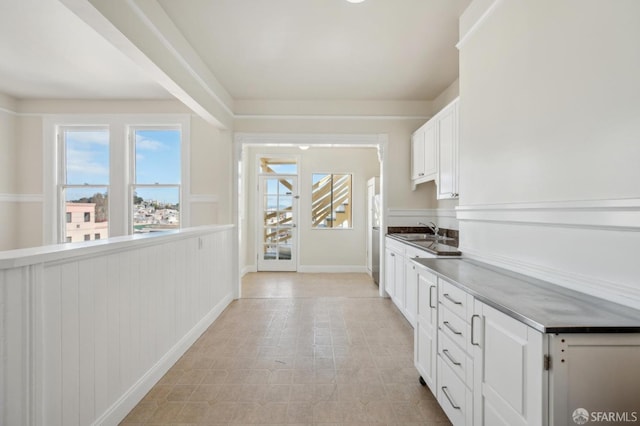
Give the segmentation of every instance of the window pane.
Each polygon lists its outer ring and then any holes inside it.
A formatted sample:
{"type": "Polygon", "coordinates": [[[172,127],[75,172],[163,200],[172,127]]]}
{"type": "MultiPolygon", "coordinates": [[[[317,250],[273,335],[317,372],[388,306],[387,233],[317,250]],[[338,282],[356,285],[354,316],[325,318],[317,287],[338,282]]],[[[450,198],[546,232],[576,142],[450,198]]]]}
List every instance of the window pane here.
{"type": "Polygon", "coordinates": [[[279,179],[279,185],[278,189],[279,195],[291,195],[292,193],[293,184],[292,183],[292,179],[279,179]]]}
{"type": "Polygon", "coordinates": [[[295,158],[260,158],[260,173],[287,174],[297,174],[297,163],[295,158]]]}
{"type": "Polygon", "coordinates": [[[84,131],[68,130],[64,130],[65,146],[66,184],[74,185],[91,184],[100,184],[105,185],[109,183],[109,131],[97,129],[84,131]]]}
{"type": "Polygon", "coordinates": [[[136,187],[132,201],[133,209],[133,233],[139,233],[156,232],[177,229],[180,227],[180,220],[179,187],[157,187],[152,188],[144,187],[136,187]]]}
{"type": "Polygon", "coordinates": [[[333,175],[332,194],[332,227],[337,228],[351,228],[351,175],[333,175]]]}
{"type": "Polygon", "coordinates": [[[312,227],[317,228],[352,228],[352,222],[351,201],[352,195],[352,176],[348,174],[312,174],[312,227]]]}
{"type": "Polygon", "coordinates": [[[65,234],[63,240],[67,242],[74,242],[87,240],[108,238],[108,196],[107,187],[90,187],[86,188],[66,188],[63,195],[65,202],[65,234]]]}
{"type": "Polygon", "coordinates": [[[275,245],[266,245],[264,246],[263,255],[265,260],[276,260],[277,258],[277,246],[275,245]]]}
{"type": "Polygon", "coordinates": [[[135,182],[139,184],[152,184],[156,183],[165,184],[179,184],[181,181],[181,151],[180,147],[181,137],[181,132],[178,130],[135,130],[135,182]]]}

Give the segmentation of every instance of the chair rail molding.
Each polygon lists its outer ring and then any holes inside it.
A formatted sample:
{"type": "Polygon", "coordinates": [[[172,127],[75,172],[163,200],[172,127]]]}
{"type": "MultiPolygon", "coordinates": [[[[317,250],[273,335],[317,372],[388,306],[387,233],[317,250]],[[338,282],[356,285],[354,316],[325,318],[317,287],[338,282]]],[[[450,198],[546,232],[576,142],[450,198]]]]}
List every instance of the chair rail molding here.
{"type": "Polygon", "coordinates": [[[469,205],[456,207],[456,217],[461,222],[490,222],[575,228],[629,231],[640,232],[640,199],[636,198],[620,199],[546,202],[542,203],[528,203],[469,205]]]}
{"type": "Polygon", "coordinates": [[[34,202],[44,202],[44,195],[40,194],[22,194],[4,193],[0,193],[0,202],[15,202],[19,203],[34,202]]]}

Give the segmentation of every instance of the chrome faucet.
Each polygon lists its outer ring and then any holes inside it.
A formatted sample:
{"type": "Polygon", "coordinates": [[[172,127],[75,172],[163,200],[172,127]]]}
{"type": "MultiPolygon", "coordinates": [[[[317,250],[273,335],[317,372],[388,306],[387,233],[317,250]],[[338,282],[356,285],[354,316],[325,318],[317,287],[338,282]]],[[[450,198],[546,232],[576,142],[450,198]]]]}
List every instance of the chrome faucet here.
{"type": "Polygon", "coordinates": [[[439,236],[438,234],[440,229],[439,228],[434,222],[429,222],[429,224],[424,223],[422,222],[418,222],[418,225],[424,226],[429,228],[434,234],[437,239],[439,236]]]}

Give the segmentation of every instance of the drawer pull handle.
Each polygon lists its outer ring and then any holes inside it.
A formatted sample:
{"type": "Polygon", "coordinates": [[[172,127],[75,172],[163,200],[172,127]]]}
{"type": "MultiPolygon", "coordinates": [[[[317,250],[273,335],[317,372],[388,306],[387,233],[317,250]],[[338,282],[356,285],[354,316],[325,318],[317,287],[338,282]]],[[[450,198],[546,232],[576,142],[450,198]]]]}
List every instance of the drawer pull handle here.
{"type": "Polygon", "coordinates": [[[444,354],[454,365],[459,366],[461,365],[461,363],[456,361],[450,354],[448,350],[446,349],[444,349],[443,352],[444,354]]]}
{"type": "Polygon", "coordinates": [[[433,285],[429,287],[429,307],[433,309],[434,309],[437,307],[432,304],[433,297],[433,294],[432,289],[433,289],[436,287],[433,285]]]}
{"type": "Polygon", "coordinates": [[[476,346],[480,346],[480,344],[479,343],[474,341],[475,340],[474,335],[475,335],[474,328],[474,321],[476,318],[480,318],[480,316],[476,314],[473,314],[471,318],[471,334],[470,341],[471,339],[471,344],[476,346]]]}
{"type": "Polygon", "coordinates": [[[452,327],[448,321],[444,321],[443,324],[453,333],[457,335],[461,335],[463,333],[459,331],[458,331],[453,327],[452,327]]]}
{"type": "Polygon", "coordinates": [[[442,296],[447,299],[453,303],[457,305],[462,305],[462,302],[458,301],[457,301],[451,297],[448,293],[446,293],[442,296]]]}
{"type": "Polygon", "coordinates": [[[441,388],[444,394],[453,408],[459,410],[460,408],[460,406],[456,405],[456,404],[453,400],[448,393],[447,389],[449,389],[445,386],[444,386],[441,388]]]}

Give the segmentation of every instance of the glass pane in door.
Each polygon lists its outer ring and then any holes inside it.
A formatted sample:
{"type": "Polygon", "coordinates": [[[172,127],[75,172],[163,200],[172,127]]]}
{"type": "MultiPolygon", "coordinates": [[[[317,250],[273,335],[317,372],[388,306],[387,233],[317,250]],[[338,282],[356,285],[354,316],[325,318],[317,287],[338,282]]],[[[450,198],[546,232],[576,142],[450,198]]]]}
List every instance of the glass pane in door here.
{"type": "Polygon", "coordinates": [[[264,213],[263,230],[264,234],[263,245],[263,260],[291,260],[291,247],[293,216],[293,189],[294,183],[293,178],[281,177],[266,177],[263,181],[263,207],[264,213]]]}

